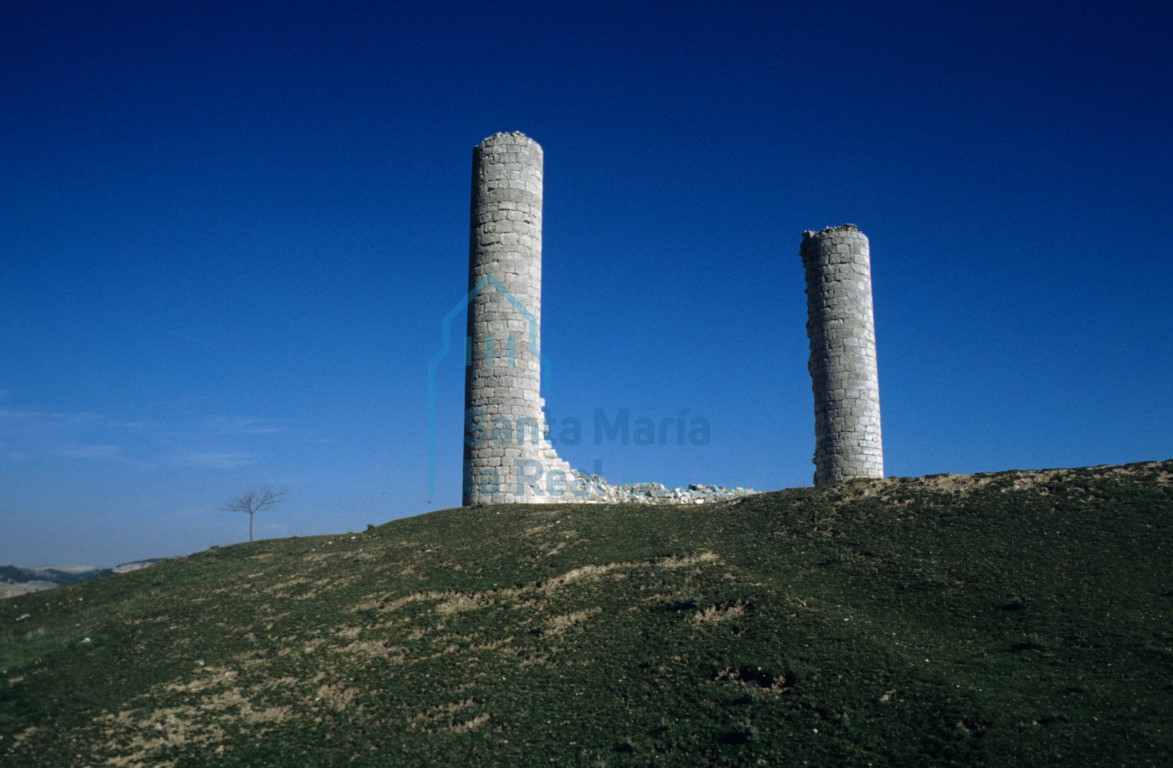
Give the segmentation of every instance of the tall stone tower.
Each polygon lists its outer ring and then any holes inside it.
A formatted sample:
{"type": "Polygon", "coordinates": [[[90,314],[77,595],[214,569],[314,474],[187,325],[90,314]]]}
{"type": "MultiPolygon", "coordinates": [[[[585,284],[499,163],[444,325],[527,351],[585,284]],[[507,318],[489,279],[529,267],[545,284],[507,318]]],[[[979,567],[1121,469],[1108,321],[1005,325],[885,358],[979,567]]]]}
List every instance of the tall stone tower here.
{"type": "Polygon", "coordinates": [[[883,478],[883,462],[878,381],[868,239],[854,225],[848,224],[816,232],[804,231],[800,252],[805,267],[810,351],[809,369],[813,384],[816,438],[814,482],[816,486],[857,478],[883,478]]]}
{"type": "Polygon", "coordinates": [[[540,386],[542,357],[540,351],[543,152],[538,143],[519,132],[494,134],[473,149],[468,320],[466,363],[463,504],[468,505],[519,502],[583,501],[589,490],[548,443],[540,386]]]}

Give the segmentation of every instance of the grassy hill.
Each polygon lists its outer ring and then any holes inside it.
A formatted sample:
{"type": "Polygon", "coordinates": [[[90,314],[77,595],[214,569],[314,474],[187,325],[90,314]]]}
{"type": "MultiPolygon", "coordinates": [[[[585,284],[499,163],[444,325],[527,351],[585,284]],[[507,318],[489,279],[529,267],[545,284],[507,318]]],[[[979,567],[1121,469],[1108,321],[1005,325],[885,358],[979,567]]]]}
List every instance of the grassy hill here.
{"type": "Polygon", "coordinates": [[[347,535],[267,541],[211,550],[128,574],[0,602],[0,766],[20,766],[803,765],[1169,765],[1173,759],[1173,461],[1115,467],[859,482],[826,489],[795,489],[709,506],[506,506],[442,511],[347,535]]]}

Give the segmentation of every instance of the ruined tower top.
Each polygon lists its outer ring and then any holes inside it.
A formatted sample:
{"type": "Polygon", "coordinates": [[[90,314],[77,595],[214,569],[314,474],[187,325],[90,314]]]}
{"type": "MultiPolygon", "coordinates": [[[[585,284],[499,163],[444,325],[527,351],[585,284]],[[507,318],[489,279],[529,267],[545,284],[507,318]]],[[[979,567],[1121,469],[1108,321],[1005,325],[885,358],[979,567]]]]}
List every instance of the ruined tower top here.
{"type": "Polygon", "coordinates": [[[817,231],[807,230],[803,231],[803,238],[804,242],[824,235],[829,235],[836,232],[859,232],[857,225],[849,223],[846,224],[829,227],[817,231]]]}

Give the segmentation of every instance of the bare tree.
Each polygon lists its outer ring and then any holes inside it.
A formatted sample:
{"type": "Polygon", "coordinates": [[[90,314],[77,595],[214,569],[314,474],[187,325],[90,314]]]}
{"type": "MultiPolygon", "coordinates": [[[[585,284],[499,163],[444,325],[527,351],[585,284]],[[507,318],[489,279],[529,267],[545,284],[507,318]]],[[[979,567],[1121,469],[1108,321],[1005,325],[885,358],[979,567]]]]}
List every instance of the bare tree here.
{"type": "Polygon", "coordinates": [[[221,507],[222,510],[232,512],[245,512],[249,514],[249,541],[253,542],[253,518],[256,512],[278,505],[283,501],[286,493],[284,489],[275,489],[267,485],[260,488],[249,489],[237,497],[225,502],[221,507]]]}

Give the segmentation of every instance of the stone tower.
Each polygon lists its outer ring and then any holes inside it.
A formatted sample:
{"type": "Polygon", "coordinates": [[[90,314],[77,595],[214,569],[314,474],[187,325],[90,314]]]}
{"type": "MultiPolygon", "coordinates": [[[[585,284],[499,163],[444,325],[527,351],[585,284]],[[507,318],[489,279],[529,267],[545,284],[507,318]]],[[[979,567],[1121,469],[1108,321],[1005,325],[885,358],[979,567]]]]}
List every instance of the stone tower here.
{"type": "Polygon", "coordinates": [[[814,482],[816,486],[857,478],[883,478],[883,462],[878,381],[868,239],[854,225],[848,224],[816,232],[804,231],[800,252],[805,267],[810,351],[809,369],[813,384],[816,438],[814,482]]]}
{"type": "Polygon", "coordinates": [[[540,341],[542,248],[543,151],[539,144],[519,132],[494,134],[473,149],[468,318],[466,361],[463,505],[520,502],[584,501],[591,492],[590,483],[579,477],[557,455],[547,439],[540,385],[542,359],[540,341]]]}

